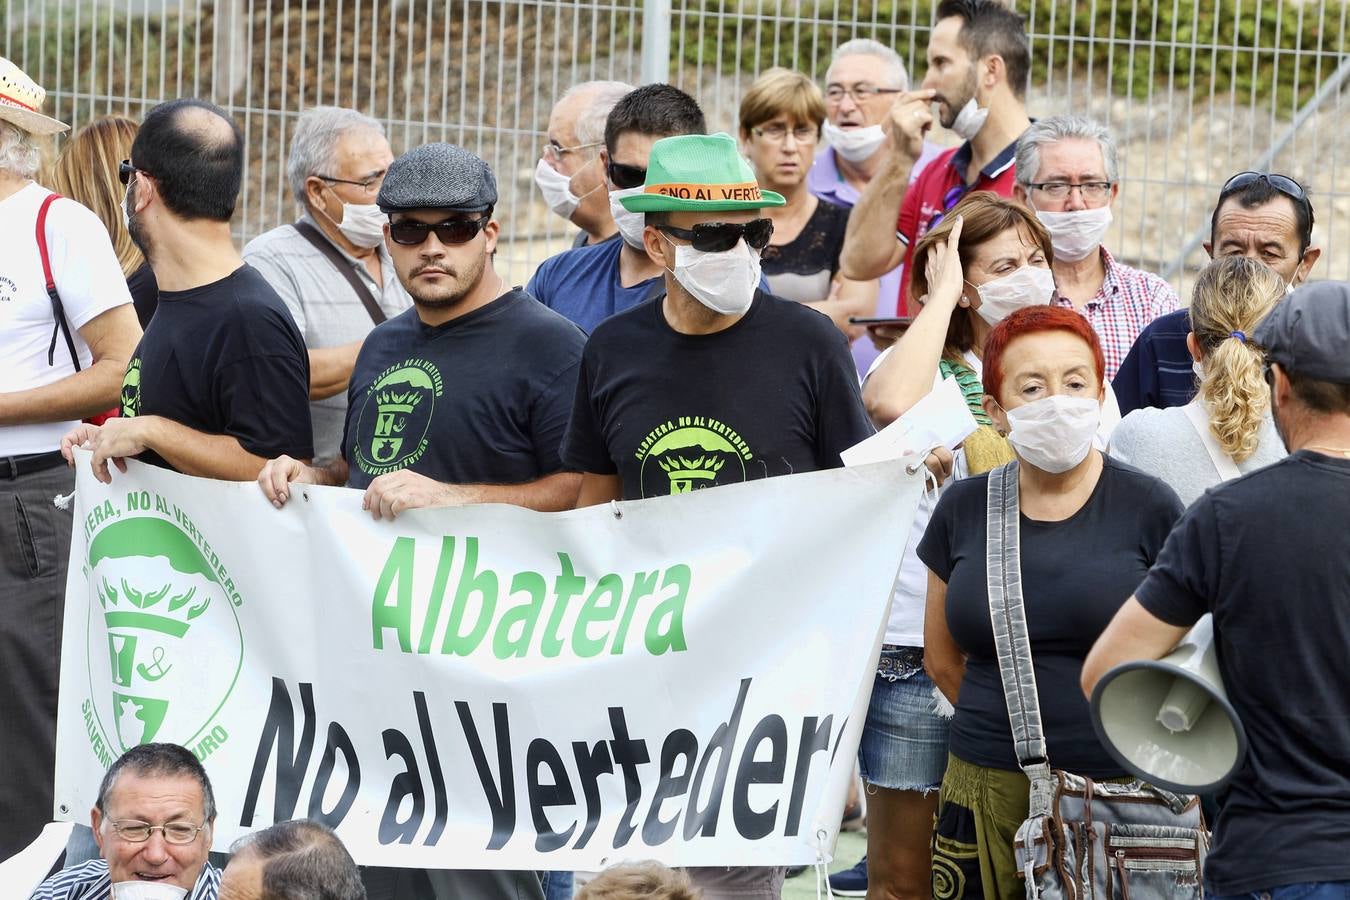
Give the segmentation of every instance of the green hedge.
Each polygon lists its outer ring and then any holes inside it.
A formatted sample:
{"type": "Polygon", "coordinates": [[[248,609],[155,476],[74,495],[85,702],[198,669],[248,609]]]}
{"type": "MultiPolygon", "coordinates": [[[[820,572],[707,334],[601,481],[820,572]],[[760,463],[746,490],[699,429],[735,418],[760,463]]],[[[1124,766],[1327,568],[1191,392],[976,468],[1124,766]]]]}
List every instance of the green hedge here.
{"type": "MultiPolygon", "coordinates": [[[[1346,0],[1301,3],[1290,0],[1163,0],[1023,0],[1013,3],[1026,18],[1032,39],[1033,83],[1044,83],[1049,69],[1060,79],[1070,63],[1081,76],[1091,68],[1095,84],[1110,84],[1113,93],[1141,98],[1171,83],[1174,91],[1192,90],[1197,97],[1209,95],[1212,75],[1217,94],[1234,91],[1240,101],[1276,102],[1281,109],[1307,100],[1346,52],[1346,0]]],[[[831,48],[853,36],[871,37],[904,49],[913,35],[917,52],[912,67],[918,75],[935,4],[928,0],[859,0],[851,19],[835,18],[835,10],[852,7],[846,0],[802,0],[794,5],[780,0],[676,0],[673,49],[686,65],[694,65],[701,56],[705,67],[719,64],[718,42],[721,38],[720,71],[729,75],[737,68],[734,52],[739,41],[741,73],[754,74],[754,48],[758,42],[761,63],[774,59],[806,69],[822,69],[831,48]]]]}

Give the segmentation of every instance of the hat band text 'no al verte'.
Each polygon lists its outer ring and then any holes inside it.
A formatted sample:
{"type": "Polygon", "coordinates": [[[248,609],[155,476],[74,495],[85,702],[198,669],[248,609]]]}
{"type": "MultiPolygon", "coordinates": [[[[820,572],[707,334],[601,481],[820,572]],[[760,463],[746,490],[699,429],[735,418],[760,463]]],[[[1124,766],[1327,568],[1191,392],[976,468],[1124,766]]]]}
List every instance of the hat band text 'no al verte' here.
{"type": "Polygon", "coordinates": [[[657,194],[679,199],[701,201],[761,201],[763,196],[759,186],[755,181],[732,184],[713,185],[705,184],[677,183],[653,184],[645,186],[644,194],[657,194]]]}

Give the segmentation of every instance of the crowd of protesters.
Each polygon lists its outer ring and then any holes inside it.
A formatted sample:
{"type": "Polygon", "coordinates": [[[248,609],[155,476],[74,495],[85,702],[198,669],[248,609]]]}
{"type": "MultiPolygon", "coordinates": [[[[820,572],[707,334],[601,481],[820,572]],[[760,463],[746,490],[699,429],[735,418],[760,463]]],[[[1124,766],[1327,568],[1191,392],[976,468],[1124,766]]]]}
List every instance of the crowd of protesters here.
{"type": "MultiPolygon", "coordinates": [[[[319,106],[299,116],[285,170],[297,218],[237,248],[230,231],[247,151],[238,125],[215,105],[189,97],[156,105],[141,122],[105,116],[67,138],[45,167],[38,146],[67,127],[42,113],[43,90],[8,60],[0,66],[0,452],[0,721],[11,736],[0,781],[0,861],[23,849],[51,817],[61,629],[72,518],[50,500],[73,489],[73,447],[87,448],[100,481],[133,458],[194,476],[252,482],[279,508],[299,483],[347,486],[377,520],[416,508],[498,502],[546,512],[840,466],[841,452],[905,415],[946,379],[954,379],[977,426],[959,447],[928,454],[931,482],[907,531],[858,756],[868,854],[829,880],[837,896],[1015,898],[1027,889],[1013,857],[1014,832],[1029,813],[991,621],[986,539],[991,479],[1010,473],[1019,498],[1020,579],[1048,750],[1058,767],[1101,781],[1131,777],[1093,731],[1086,695],[1113,664],[1164,656],[1202,615],[1212,612],[1227,695],[1246,727],[1250,752],[1221,805],[1204,874],[1208,896],[1331,898],[1350,892],[1350,820],[1350,696],[1334,672],[1350,640],[1350,284],[1308,281],[1318,261],[1312,200],[1298,180],[1272,172],[1235,173],[1214,199],[1205,267],[1185,308],[1166,280],[1118,261],[1105,244],[1122,183],[1112,131],[1081,114],[1031,119],[1024,98],[1031,58],[1022,18],[995,0],[941,0],[917,89],[893,49],[864,38],[838,46],[821,85],[790,69],[768,69],[743,94],[735,135],[710,134],[696,98],[667,84],[578,83],[556,100],[534,178],[549,209],[579,227],[574,246],[543,262],[524,288],[508,285],[493,263],[501,232],[496,175],[470,150],[438,142],[394,153],[379,122],[353,110],[319,106]],[[642,464],[664,422],[694,414],[734,428],[745,465],[673,474],[642,464]],[[445,383],[422,441],[404,441],[368,404],[411,359],[445,383]],[[931,140],[941,127],[961,140],[945,150],[931,140]]],[[[227,868],[208,860],[216,806],[204,769],[185,749],[155,743],[130,750],[108,770],[89,823],[35,899],[109,898],[127,880],[170,886],[191,900],[261,897],[779,898],[786,868],[625,866],[577,887],[571,873],[361,869],[321,824],[279,823],[236,846],[227,868]]]]}

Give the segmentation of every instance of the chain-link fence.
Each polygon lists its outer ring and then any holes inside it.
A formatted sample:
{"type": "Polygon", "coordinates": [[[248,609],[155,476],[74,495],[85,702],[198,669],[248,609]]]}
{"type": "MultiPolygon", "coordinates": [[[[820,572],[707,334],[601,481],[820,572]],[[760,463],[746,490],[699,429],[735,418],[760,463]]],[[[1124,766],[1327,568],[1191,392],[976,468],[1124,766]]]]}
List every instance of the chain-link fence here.
{"type": "MultiPolygon", "coordinates": [[[[97,115],[116,112],[138,118],[160,99],[200,95],[235,114],[249,143],[247,179],[234,227],[241,242],[295,216],[283,168],[295,116],[322,102],[353,106],[384,121],[396,153],[423,141],[444,139],[463,144],[488,159],[499,176],[505,243],[500,259],[517,282],[570,238],[570,226],[546,212],[531,179],[553,100],[575,82],[599,78],[638,83],[645,9],[642,0],[133,0],[0,0],[2,51],[49,90],[48,111],[77,127],[97,115]]],[[[1218,188],[1229,173],[1262,166],[1288,173],[1309,185],[1317,213],[1316,242],[1331,249],[1314,275],[1350,279],[1350,256],[1333,251],[1350,226],[1350,190],[1340,183],[1341,149],[1347,137],[1347,0],[1014,0],[1027,21],[1035,61],[1027,101],[1033,117],[1072,110],[1091,114],[1113,127],[1121,147],[1122,192],[1108,244],[1124,259],[1167,275],[1178,284],[1204,260],[1199,248],[1218,188]]],[[[669,80],[700,98],[712,126],[732,131],[741,93],[758,72],[772,65],[787,65],[822,79],[833,47],[851,37],[874,37],[900,50],[918,82],[936,0],[671,0],[669,80]]]]}

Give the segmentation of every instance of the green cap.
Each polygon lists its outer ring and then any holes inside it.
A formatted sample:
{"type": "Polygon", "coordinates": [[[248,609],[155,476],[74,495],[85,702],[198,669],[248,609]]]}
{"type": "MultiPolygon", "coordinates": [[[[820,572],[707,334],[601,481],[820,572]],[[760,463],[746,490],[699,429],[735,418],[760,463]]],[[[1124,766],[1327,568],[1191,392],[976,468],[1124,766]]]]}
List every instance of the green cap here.
{"type": "Polygon", "coordinates": [[[749,164],[740,154],[734,139],[724,132],[711,135],[682,135],[660,139],[652,145],[642,193],[621,198],[622,205],[630,212],[721,211],[783,206],[786,199],[774,192],[761,190],[749,164]]]}

